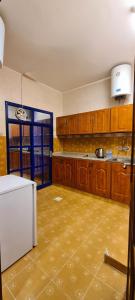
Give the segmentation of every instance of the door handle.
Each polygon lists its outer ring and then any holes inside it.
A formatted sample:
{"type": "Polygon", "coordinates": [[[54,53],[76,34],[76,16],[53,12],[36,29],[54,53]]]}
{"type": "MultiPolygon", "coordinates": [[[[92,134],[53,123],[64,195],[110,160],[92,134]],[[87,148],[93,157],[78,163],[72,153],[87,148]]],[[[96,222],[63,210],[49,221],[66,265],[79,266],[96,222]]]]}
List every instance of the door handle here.
{"type": "Polygon", "coordinates": [[[52,158],[52,151],[50,151],[50,158],[52,158]]]}

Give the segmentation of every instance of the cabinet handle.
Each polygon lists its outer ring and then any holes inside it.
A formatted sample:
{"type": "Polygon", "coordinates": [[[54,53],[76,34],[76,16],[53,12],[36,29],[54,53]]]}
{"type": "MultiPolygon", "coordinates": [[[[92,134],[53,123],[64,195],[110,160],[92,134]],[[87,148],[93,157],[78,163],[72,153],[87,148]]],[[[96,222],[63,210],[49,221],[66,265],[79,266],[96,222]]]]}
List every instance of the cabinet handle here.
{"type": "Polygon", "coordinates": [[[124,162],[123,167],[125,170],[127,167],[127,166],[124,162]]]}

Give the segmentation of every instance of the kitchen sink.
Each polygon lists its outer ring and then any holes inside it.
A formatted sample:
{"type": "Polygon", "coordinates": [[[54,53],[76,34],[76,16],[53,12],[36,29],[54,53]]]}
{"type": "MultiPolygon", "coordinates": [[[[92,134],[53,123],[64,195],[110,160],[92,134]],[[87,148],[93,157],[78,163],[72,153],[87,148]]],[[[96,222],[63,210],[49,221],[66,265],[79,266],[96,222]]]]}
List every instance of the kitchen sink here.
{"type": "Polygon", "coordinates": [[[111,159],[110,160],[110,161],[115,162],[119,162],[127,164],[131,164],[131,159],[129,158],[113,158],[111,159]]]}

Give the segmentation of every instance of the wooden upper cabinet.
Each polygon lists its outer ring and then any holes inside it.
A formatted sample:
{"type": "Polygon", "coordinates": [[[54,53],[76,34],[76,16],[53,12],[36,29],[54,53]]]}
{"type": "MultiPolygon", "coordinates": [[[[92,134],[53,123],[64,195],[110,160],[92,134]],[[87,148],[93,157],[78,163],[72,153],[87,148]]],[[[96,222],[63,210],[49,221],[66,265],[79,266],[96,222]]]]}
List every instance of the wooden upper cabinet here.
{"type": "Polygon", "coordinates": [[[103,109],[95,111],[92,112],[93,116],[93,133],[105,133],[110,131],[110,109],[103,109]]]}
{"type": "Polygon", "coordinates": [[[61,117],[56,118],[56,127],[57,135],[63,135],[84,134],[89,134],[116,132],[128,132],[132,131],[132,116],[133,106],[134,105],[130,104],[129,105],[117,106],[110,109],[103,109],[91,112],[80,113],[78,114],[61,117]]]}
{"type": "Polygon", "coordinates": [[[78,132],[78,115],[68,115],[70,116],[61,117],[57,117],[56,120],[56,129],[57,135],[64,135],[77,134],[78,132]]]}
{"type": "Polygon", "coordinates": [[[70,115],[69,117],[68,115],[67,122],[67,128],[68,126],[67,130],[69,135],[72,134],[77,134],[78,132],[78,115],[70,115]]]}
{"type": "Polygon", "coordinates": [[[107,162],[102,162],[96,161],[98,162],[94,162],[94,170],[93,175],[94,181],[93,186],[94,184],[94,193],[97,195],[105,197],[110,198],[110,183],[111,167],[111,163],[107,162]]]}
{"type": "Polygon", "coordinates": [[[111,198],[114,200],[124,203],[128,204],[130,203],[131,195],[130,175],[131,173],[131,166],[125,166],[119,163],[113,163],[112,166],[112,173],[111,178],[112,176],[111,193],[111,198]]]}
{"type": "Polygon", "coordinates": [[[87,113],[82,113],[78,114],[78,133],[81,134],[87,134],[92,133],[92,116],[93,116],[91,112],[85,112],[87,113]]]}
{"type": "Polygon", "coordinates": [[[56,120],[56,129],[57,135],[64,135],[68,134],[68,128],[67,124],[68,120],[68,117],[57,117],[56,120]]]}
{"type": "Polygon", "coordinates": [[[131,104],[127,105],[119,106],[111,108],[111,132],[128,132],[132,131],[132,119],[133,105],[131,104]]]}

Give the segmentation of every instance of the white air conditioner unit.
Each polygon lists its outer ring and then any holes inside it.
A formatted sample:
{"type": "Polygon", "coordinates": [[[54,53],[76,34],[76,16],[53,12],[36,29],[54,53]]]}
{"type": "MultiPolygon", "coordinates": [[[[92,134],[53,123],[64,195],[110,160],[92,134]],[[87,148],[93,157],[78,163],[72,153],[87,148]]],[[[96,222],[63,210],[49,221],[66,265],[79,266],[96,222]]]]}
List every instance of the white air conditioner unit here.
{"type": "Polygon", "coordinates": [[[130,95],[132,91],[131,90],[131,65],[129,64],[122,64],[113,68],[111,72],[111,97],[115,97],[117,99],[121,98],[123,96],[130,95]]]}
{"type": "Polygon", "coordinates": [[[5,34],[5,26],[3,21],[1,17],[0,18],[0,67],[4,66],[3,65],[4,52],[4,48],[5,34]]]}

